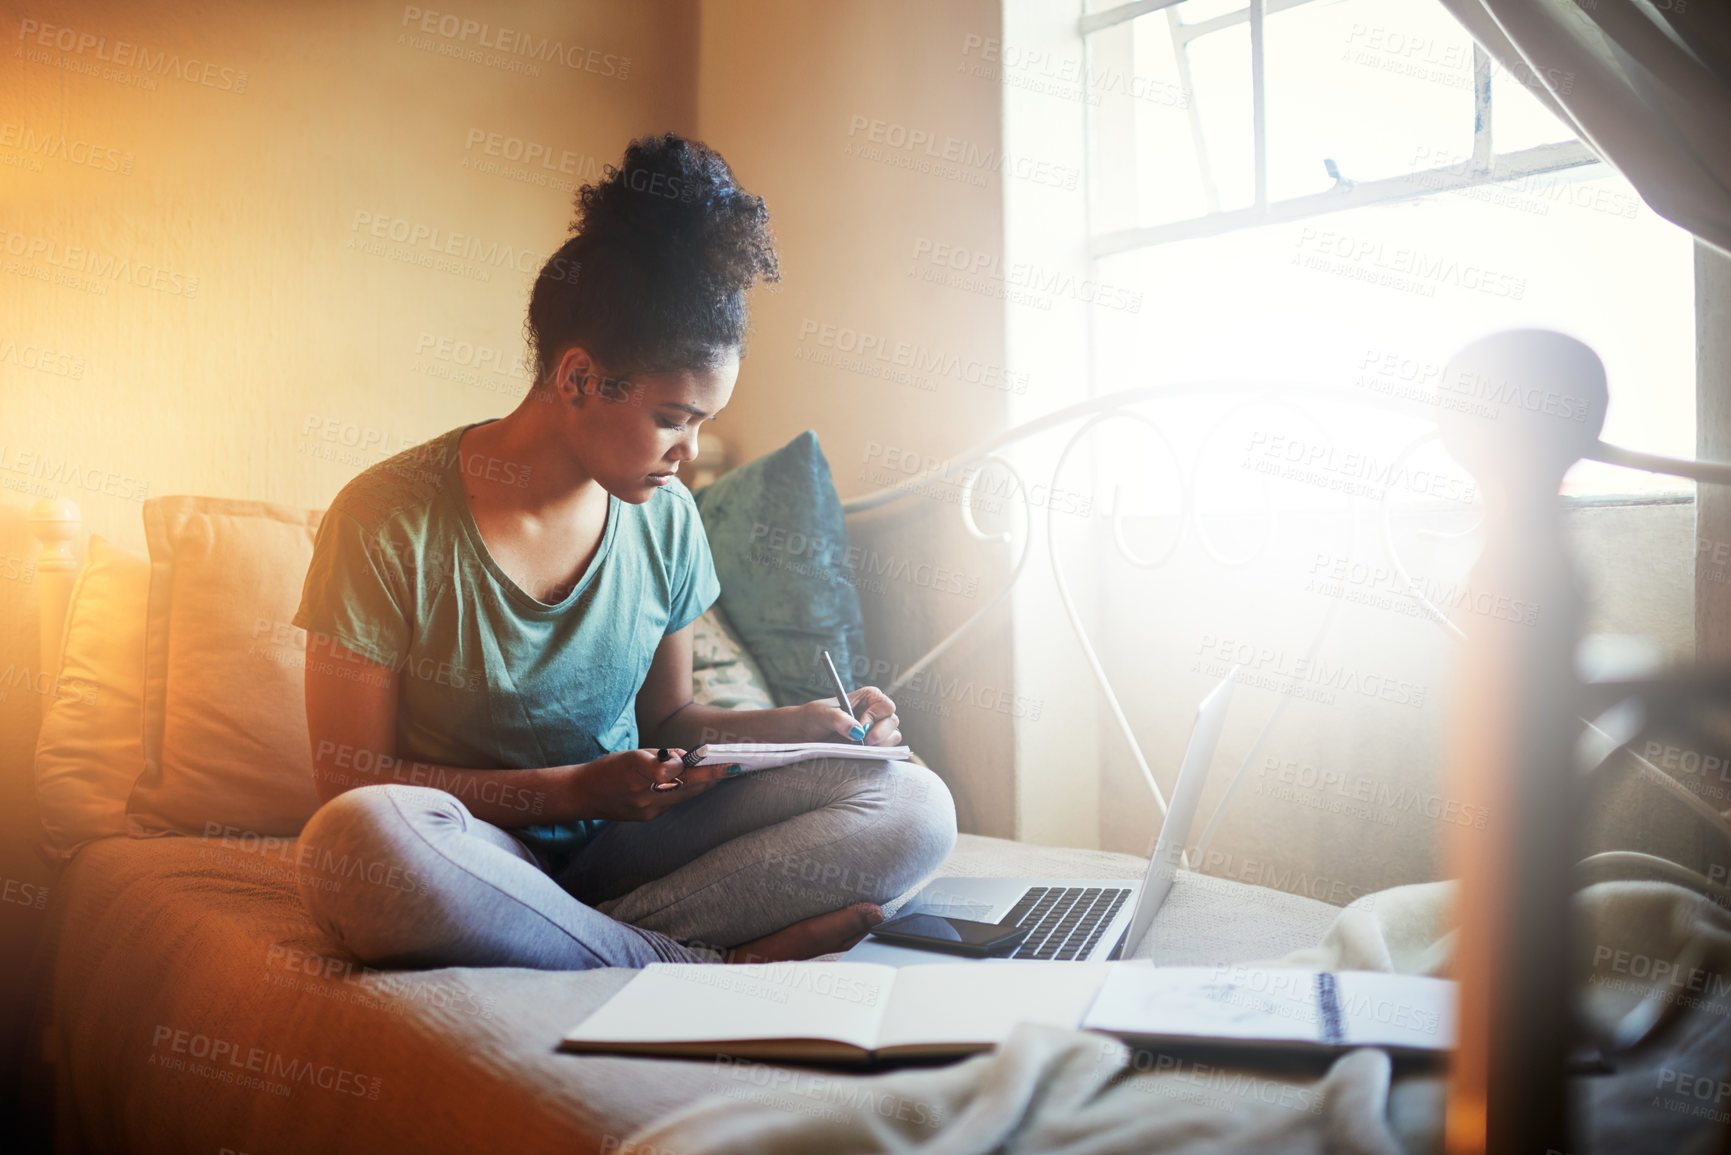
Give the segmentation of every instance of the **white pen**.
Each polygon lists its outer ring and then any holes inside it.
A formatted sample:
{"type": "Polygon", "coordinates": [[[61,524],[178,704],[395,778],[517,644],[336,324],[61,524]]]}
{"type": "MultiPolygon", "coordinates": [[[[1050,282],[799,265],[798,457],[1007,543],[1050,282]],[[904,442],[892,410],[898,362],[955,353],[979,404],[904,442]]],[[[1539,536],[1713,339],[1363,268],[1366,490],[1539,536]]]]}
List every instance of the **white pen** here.
{"type": "MultiPolygon", "coordinates": [[[[841,707],[856,724],[856,729],[859,729],[857,716],[854,711],[848,698],[846,690],[828,651],[824,649],[821,653],[822,660],[834,687],[841,707]]],[[[862,736],[853,740],[863,744],[863,731],[862,736]]]]}

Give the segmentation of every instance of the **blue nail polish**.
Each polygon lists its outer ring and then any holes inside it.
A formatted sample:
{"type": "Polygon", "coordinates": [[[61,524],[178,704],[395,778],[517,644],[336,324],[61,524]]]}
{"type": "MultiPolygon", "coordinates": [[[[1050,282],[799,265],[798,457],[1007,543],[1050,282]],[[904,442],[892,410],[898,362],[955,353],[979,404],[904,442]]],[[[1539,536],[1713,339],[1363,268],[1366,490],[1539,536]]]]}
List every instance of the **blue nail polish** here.
{"type": "Polygon", "coordinates": [[[724,776],[728,777],[735,776],[743,772],[743,768],[741,764],[730,764],[724,770],[724,776]]]}
{"type": "Polygon", "coordinates": [[[849,737],[856,742],[862,741],[865,736],[866,732],[864,728],[856,724],[849,732],[849,737]]]}

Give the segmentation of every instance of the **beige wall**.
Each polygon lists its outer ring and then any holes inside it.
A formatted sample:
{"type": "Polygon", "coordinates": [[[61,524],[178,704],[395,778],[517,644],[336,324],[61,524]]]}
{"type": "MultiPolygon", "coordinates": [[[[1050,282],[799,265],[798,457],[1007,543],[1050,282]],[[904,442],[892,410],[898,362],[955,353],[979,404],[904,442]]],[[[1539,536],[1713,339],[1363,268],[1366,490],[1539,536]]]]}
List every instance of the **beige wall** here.
{"type": "MultiPolygon", "coordinates": [[[[786,271],[781,287],[755,294],[753,341],[736,401],[718,427],[734,463],[760,455],[808,427],[819,431],[844,497],[871,488],[886,457],[946,455],[1004,426],[1003,318],[992,298],[910,281],[910,254],[920,237],[988,249],[1001,232],[997,175],[988,162],[999,136],[998,87],[954,72],[964,36],[993,34],[996,6],[696,4],[519,2],[461,10],[376,3],[269,9],[217,6],[194,17],[167,3],[0,7],[0,190],[0,572],[26,572],[33,550],[22,514],[39,496],[75,498],[90,530],[142,551],[141,502],[150,495],[193,492],[320,506],[364,466],[455,425],[503,413],[524,390],[522,325],[530,278],[571,221],[571,192],[639,134],[667,129],[706,136],[770,204],[786,271]],[[971,162],[939,175],[894,167],[892,151],[866,159],[849,152],[894,124],[971,149],[971,162]],[[852,342],[842,331],[871,334],[939,367],[892,380],[817,362],[852,342]]],[[[896,518],[861,525],[862,593],[881,683],[988,599],[1003,569],[999,551],[955,545],[953,503],[911,501],[896,518]]],[[[1009,724],[992,706],[1010,689],[1002,619],[947,657],[934,689],[904,692],[910,739],[956,781],[970,828],[1012,832],[1009,724]]],[[[1,703],[24,754],[37,703],[17,694],[1,703]]],[[[0,583],[18,632],[30,631],[31,582],[0,583]]]]}
{"type": "MultiPolygon", "coordinates": [[[[451,426],[503,412],[524,389],[522,319],[530,275],[570,222],[570,192],[639,133],[671,129],[703,136],[771,206],[785,280],[754,295],[751,345],[735,401],[716,429],[735,463],[815,428],[845,498],[905,475],[901,462],[940,463],[1011,424],[1077,399],[1088,386],[1086,313],[1003,300],[991,280],[933,282],[935,246],[1081,275],[1082,193],[1002,175],[1002,153],[1079,171],[1085,105],[997,79],[980,44],[995,38],[1062,57],[1078,54],[1073,10],[1058,4],[827,2],[505,3],[456,14],[374,3],[199,11],[153,0],[0,8],[0,499],[0,661],[34,661],[32,550],[22,513],[38,495],[75,497],[90,529],[141,549],[140,499],[183,491],[322,505],[364,465],[451,426]],[[564,52],[559,62],[494,48],[504,27],[564,52]],[[434,269],[433,235],[462,254],[434,269]]],[[[1035,564],[1017,593],[1015,634],[1001,609],[900,697],[909,739],[956,787],[964,828],[1043,841],[1145,851],[1154,811],[1058,608],[1044,565],[1044,510],[1034,510],[1035,564]]],[[[992,599],[1004,578],[1006,551],[959,535],[954,483],[852,527],[880,684],[992,599]]],[[[1136,603],[1145,586],[1112,575],[1077,523],[1058,527],[1073,550],[1073,592],[1119,684],[1155,771],[1169,786],[1202,678],[1189,665],[1202,625],[1187,606],[1254,604],[1278,619],[1284,608],[1197,570],[1145,614],[1101,630],[1095,606],[1136,603]]],[[[1354,887],[1429,876],[1440,827],[1403,812],[1368,823],[1247,785],[1220,834],[1224,874],[1257,862],[1354,887]]],[[[1576,516],[1606,627],[1655,631],[1676,651],[1689,623],[1682,570],[1650,581],[1650,556],[1687,557],[1687,520],[1641,509],[1576,516]]],[[[1307,766],[1350,767],[1435,795],[1444,721],[1376,710],[1294,710],[1268,752],[1307,766]]],[[[1414,676],[1442,691],[1450,652],[1427,627],[1372,618],[1344,624],[1343,643],[1367,660],[1410,631],[1414,676]]],[[[24,815],[35,695],[0,694],[6,813],[24,815]]],[[[1222,769],[1243,757],[1275,699],[1249,693],[1223,746],[1222,769]]],[[[1019,459],[1042,481],[1051,446],[1019,459]]]]}
{"type": "MultiPolygon", "coordinates": [[[[1006,390],[964,380],[956,373],[909,371],[920,383],[903,383],[811,358],[843,357],[844,328],[931,356],[1003,366],[1004,326],[1000,301],[911,279],[915,250],[922,238],[994,251],[1001,246],[1002,221],[998,175],[987,166],[963,160],[940,172],[912,171],[904,163],[940,164],[947,140],[966,158],[968,148],[996,150],[1002,130],[998,88],[956,70],[967,34],[995,35],[997,5],[987,0],[935,5],[908,0],[811,4],[793,0],[706,0],[702,7],[697,119],[702,138],[728,158],[745,185],[768,200],[784,268],[783,285],[754,299],[752,345],[733,406],[718,427],[748,460],[809,427],[819,432],[844,497],[877,488],[859,475],[874,442],[941,456],[957,452],[1003,427],[1006,390]],[[896,147],[904,132],[931,134],[937,158],[924,145],[896,147]]],[[[887,372],[900,367],[874,350],[860,359],[887,372]]]]}
{"type": "Polygon", "coordinates": [[[531,277],[571,221],[571,189],[643,132],[693,127],[694,11],[685,2],[559,3],[520,0],[460,10],[377,2],[278,6],[76,3],[15,7],[0,14],[7,67],[0,72],[4,332],[0,332],[0,500],[23,505],[44,492],[77,498],[93,531],[141,546],[139,503],[145,495],[200,492],[321,506],[365,464],[455,425],[504,412],[521,392],[522,321],[531,277]],[[25,362],[26,349],[53,349],[56,374],[25,362]],[[532,145],[547,150],[528,164],[504,156],[532,145]]]}
{"type": "MultiPolygon", "coordinates": [[[[150,495],[197,493],[322,506],[362,467],[452,426],[505,412],[524,390],[522,324],[530,277],[566,233],[573,187],[644,132],[693,127],[696,10],[688,2],[477,4],[461,18],[428,18],[426,9],[380,2],[269,6],[105,2],[0,7],[0,518],[0,668],[35,670],[35,551],[22,515],[40,496],[74,498],[88,529],[142,552],[141,502],[150,495]],[[546,150],[529,164],[506,159],[533,145],[546,150]]],[[[0,691],[6,805],[9,860],[27,861],[32,832],[27,761],[41,701],[14,680],[0,691]]]]}
{"type": "MultiPolygon", "coordinates": [[[[617,157],[634,134],[693,128],[696,10],[684,0],[468,3],[454,24],[423,31],[409,6],[368,0],[278,5],[58,2],[0,5],[0,635],[0,870],[8,898],[0,913],[0,1037],[19,1038],[30,989],[25,976],[40,910],[11,900],[48,880],[32,849],[37,830],[28,770],[38,714],[34,551],[23,513],[40,496],[73,497],[91,530],[142,551],[141,500],[150,495],[197,492],[322,507],[364,465],[443,430],[508,410],[527,384],[517,372],[529,279],[571,221],[571,187],[617,157]],[[429,269],[434,231],[460,254],[447,269],[429,269]],[[504,27],[528,35],[529,58],[497,48],[504,27]],[[530,164],[505,159],[532,144],[547,149],[530,164]],[[486,347],[498,367],[461,365],[486,347]],[[391,221],[400,220],[411,244],[390,241],[391,221]]],[[[0,1069],[0,1097],[17,1084],[0,1069]]]]}
{"type": "MultiPolygon", "coordinates": [[[[756,457],[808,428],[817,430],[843,499],[881,487],[905,458],[940,462],[1004,428],[1008,420],[1003,303],[998,298],[911,276],[931,264],[915,256],[940,244],[1001,253],[1003,221],[997,157],[1001,135],[1000,88],[960,69],[966,38],[997,36],[998,6],[990,0],[946,4],[708,0],[702,6],[697,101],[699,134],[727,157],[746,186],[768,199],[783,265],[783,283],[754,299],[751,344],[734,400],[716,428],[737,461],[756,457]]],[[[882,683],[988,600],[1002,584],[1003,552],[961,538],[952,486],[939,486],[937,499],[910,498],[890,524],[855,526],[862,598],[882,683]]],[[[1000,614],[935,666],[932,679],[897,695],[910,742],[949,777],[962,803],[964,828],[1008,835],[1015,829],[1008,620],[1000,614]]]]}

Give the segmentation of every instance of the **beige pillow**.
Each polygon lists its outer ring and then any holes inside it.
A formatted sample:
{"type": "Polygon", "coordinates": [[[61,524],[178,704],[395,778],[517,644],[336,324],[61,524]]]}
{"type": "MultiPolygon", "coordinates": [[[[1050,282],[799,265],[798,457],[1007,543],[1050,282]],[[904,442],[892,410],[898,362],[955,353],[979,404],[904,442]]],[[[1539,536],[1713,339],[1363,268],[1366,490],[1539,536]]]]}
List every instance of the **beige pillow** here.
{"type": "Polygon", "coordinates": [[[295,835],[320,803],[313,786],[304,700],[305,632],[291,625],[322,512],[254,501],[177,496],[150,499],[143,510],[151,571],[144,654],[143,731],[144,770],[127,803],[130,833],[136,836],[228,830],[295,835]]]}
{"type": "Polygon", "coordinates": [[[148,560],[91,535],[86,565],[78,576],[69,601],[56,690],[43,716],[34,761],[37,801],[48,846],[56,856],[66,858],[90,840],[127,833],[125,799],[143,769],[141,700],[145,618],[151,573],[148,560]]]}
{"type": "MultiPolygon", "coordinates": [[[[757,662],[735,633],[718,601],[696,621],[693,636],[693,700],[698,703],[731,710],[765,710],[775,708],[772,694],[757,662]]],[[[917,754],[910,754],[910,760],[921,766],[927,766],[917,754]]],[[[726,736],[722,741],[739,740],[734,736],[726,736]]]]}
{"type": "MultiPolygon", "coordinates": [[[[316,808],[304,708],[305,631],[291,625],[322,513],[266,503],[195,497],[167,497],[148,500],[143,514],[151,556],[148,562],[95,536],[69,603],[59,694],[43,718],[35,765],[38,799],[50,847],[63,858],[96,837],[206,832],[210,829],[293,835],[316,808]]],[[[700,618],[694,632],[694,699],[730,709],[768,709],[773,704],[762,674],[716,606],[700,618]]]]}
{"type": "Polygon", "coordinates": [[[766,681],[755,660],[734,633],[718,602],[696,620],[693,635],[693,700],[700,704],[735,710],[757,710],[774,708],[774,702],[766,681]]]}

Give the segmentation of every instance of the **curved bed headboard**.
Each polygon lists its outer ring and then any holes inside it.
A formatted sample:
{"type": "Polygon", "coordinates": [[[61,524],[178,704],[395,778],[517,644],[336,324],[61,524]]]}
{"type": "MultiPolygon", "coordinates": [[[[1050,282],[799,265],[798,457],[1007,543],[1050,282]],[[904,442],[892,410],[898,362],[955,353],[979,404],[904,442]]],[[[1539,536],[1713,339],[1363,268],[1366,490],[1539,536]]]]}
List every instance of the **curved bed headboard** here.
{"type": "MultiPolygon", "coordinates": [[[[1494,335],[1458,353],[1445,371],[1509,384],[1486,415],[1443,409],[1437,430],[1453,456],[1473,472],[1485,495],[1487,544],[1473,573],[1473,588],[1492,588],[1544,607],[1540,629],[1489,620],[1464,634],[1408,580],[1415,596],[1438,624],[1461,642],[1448,762],[1451,796],[1475,803],[1492,818],[1485,830],[1451,826],[1448,870],[1462,881],[1456,972],[1461,981],[1459,1044],[1452,1070],[1447,1125],[1450,1151],[1570,1150],[1564,1067],[1572,1036],[1569,982],[1558,980],[1558,944],[1569,940],[1578,812],[1576,745],[1585,718],[1630,695],[1716,692],[1731,697],[1731,671],[1681,671],[1612,687],[1583,685],[1575,665],[1584,607],[1565,543],[1559,488],[1565,472],[1581,459],[1720,485],[1731,484],[1731,465],[1669,458],[1625,449],[1599,438],[1607,397],[1603,366],[1586,345],[1557,333],[1529,330],[1494,335]],[[1587,400],[1585,420],[1577,408],[1543,401],[1545,393],[1587,400]]],[[[998,454],[1018,444],[1076,424],[1055,469],[1090,428],[1145,403],[1199,393],[1318,399],[1410,411],[1412,407],[1355,391],[1236,382],[1141,387],[1090,399],[1003,432],[927,473],[844,503],[851,515],[902,503],[937,476],[1007,462],[998,454]]],[[[1110,712],[1162,813],[1165,801],[1069,596],[1055,555],[1048,557],[1065,614],[1110,712]]],[[[1004,591],[904,670],[906,682],[996,611],[1025,570],[1032,542],[1015,559],[1004,591]]],[[[1232,784],[1237,785],[1281,715],[1277,709],[1232,784]]],[[[968,533],[984,537],[973,520],[966,480],[959,509],[968,533]]],[[[1202,835],[1205,844],[1231,795],[1231,785],[1202,835]]],[[[1116,545],[1130,556],[1114,523],[1116,545]]]]}

